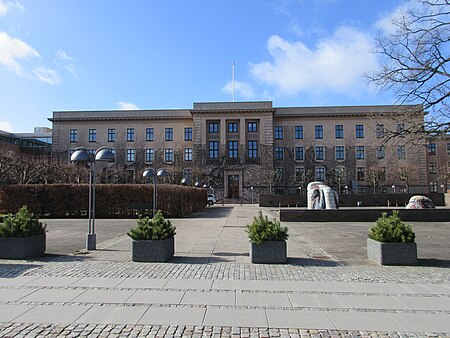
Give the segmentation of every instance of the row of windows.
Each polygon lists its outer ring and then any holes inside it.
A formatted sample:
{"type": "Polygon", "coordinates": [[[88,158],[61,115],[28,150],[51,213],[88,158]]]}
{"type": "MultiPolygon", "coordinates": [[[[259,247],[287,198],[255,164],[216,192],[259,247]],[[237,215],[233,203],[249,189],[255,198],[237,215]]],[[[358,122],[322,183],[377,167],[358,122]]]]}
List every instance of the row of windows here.
{"type": "MultiPolygon", "coordinates": [[[[429,170],[429,174],[436,174],[438,173],[438,166],[437,162],[429,162],[428,165],[429,170]]],[[[449,174],[450,174],[450,161],[448,162],[447,163],[447,168],[443,167],[442,166],[439,170],[441,170],[442,171],[444,175],[449,174]]]]}
{"type": "MultiPolygon", "coordinates": [[[[228,122],[227,127],[227,131],[230,133],[235,133],[239,132],[239,123],[237,122],[228,122]]],[[[208,125],[208,132],[213,134],[215,133],[219,133],[219,122],[209,122],[208,125]]],[[[257,122],[251,121],[252,122],[247,122],[247,131],[250,132],[257,132],[258,128],[257,126],[258,126],[257,122]]]]}
{"type": "MultiPolygon", "coordinates": [[[[116,129],[112,128],[107,130],[107,142],[116,142],[116,129]]],[[[127,128],[126,138],[127,142],[135,142],[135,128],[127,128]]],[[[97,142],[97,129],[89,129],[88,134],[88,142],[97,142]]],[[[145,141],[154,141],[154,128],[146,128],[145,135],[145,141]]],[[[70,129],[69,139],[71,143],[78,142],[78,133],[77,129],[70,129]]],[[[184,141],[192,141],[192,128],[188,127],[189,128],[184,128],[184,141]]],[[[165,128],[165,141],[173,141],[173,128],[165,128]]]]}
{"type": "MultiPolygon", "coordinates": [[[[155,153],[153,148],[146,148],[144,150],[145,162],[154,162],[155,153]]],[[[173,162],[174,160],[173,155],[174,157],[174,152],[173,148],[165,148],[164,151],[164,162],[173,162]]],[[[136,158],[136,150],[132,148],[128,148],[126,151],[126,162],[135,162],[136,158]]],[[[193,148],[184,148],[184,162],[192,162],[193,158],[193,148]]],[[[96,150],[92,149],[89,149],[88,152],[94,154],[96,150]]],[[[69,151],[69,157],[74,151],[73,149],[69,151]]],[[[115,149],[112,149],[112,151],[115,155],[115,149]]]]}
{"type": "MultiPolygon", "coordinates": [[[[437,153],[437,144],[435,143],[429,143],[427,147],[428,149],[428,154],[431,155],[436,155],[437,153]]],[[[446,151],[448,156],[450,156],[450,143],[446,143],[446,151]]]]}

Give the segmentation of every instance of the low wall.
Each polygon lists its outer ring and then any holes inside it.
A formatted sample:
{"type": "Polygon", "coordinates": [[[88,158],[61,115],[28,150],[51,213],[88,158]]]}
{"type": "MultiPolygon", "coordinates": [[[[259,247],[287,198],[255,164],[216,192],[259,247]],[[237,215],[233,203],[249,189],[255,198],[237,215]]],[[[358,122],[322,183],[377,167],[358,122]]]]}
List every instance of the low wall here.
{"type": "Polygon", "coordinates": [[[399,216],[402,220],[411,222],[415,221],[426,222],[446,222],[450,221],[450,209],[445,208],[429,209],[411,209],[381,208],[377,209],[373,208],[345,208],[347,209],[331,210],[320,210],[298,209],[280,209],[279,218],[280,216],[280,221],[289,222],[373,222],[381,216],[384,211],[389,215],[391,215],[393,210],[399,210],[399,216]]]}

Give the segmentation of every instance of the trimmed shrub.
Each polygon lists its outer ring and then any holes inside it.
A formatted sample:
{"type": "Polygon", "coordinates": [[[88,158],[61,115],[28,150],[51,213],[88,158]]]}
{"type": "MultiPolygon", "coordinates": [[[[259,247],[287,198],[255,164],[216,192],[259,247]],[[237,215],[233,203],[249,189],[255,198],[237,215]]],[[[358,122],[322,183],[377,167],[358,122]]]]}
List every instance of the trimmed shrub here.
{"type": "Polygon", "coordinates": [[[172,225],[171,221],[164,218],[161,210],[158,210],[155,216],[151,219],[148,217],[140,218],[137,222],[137,227],[130,230],[127,234],[134,240],[164,240],[169,238],[174,237],[176,228],[172,225]]]}
{"type": "Polygon", "coordinates": [[[279,221],[275,220],[273,222],[268,220],[267,216],[263,216],[261,210],[258,216],[255,216],[253,222],[245,227],[248,234],[249,238],[252,243],[259,244],[266,241],[285,241],[288,237],[288,227],[282,227],[279,221]]]}
{"type": "Polygon", "coordinates": [[[16,215],[9,214],[3,221],[3,223],[0,223],[0,237],[26,237],[38,235],[45,234],[46,230],[46,225],[42,223],[28,210],[26,206],[22,206],[19,210],[16,215]]]}
{"type": "Polygon", "coordinates": [[[411,226],[403,222],[399,217],[398,211],[394,210],[392,216],[388,216],[384,212],[381,217],[375,222],[375,224],[369,231],[368,237],[376,241],[380,242],[405,243],[415,242],[415,234],[411,226]]]}

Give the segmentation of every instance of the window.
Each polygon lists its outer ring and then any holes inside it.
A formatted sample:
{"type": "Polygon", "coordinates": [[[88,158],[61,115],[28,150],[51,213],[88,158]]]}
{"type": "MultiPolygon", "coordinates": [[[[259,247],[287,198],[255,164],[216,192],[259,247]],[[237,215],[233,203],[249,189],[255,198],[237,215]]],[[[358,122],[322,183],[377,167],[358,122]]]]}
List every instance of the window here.
{"type": "Polygon", "coordinates": [[[343,125],[335,125],[335,138],[338,139],[343,139],[343,125]]]}
{"type": "Polygon", "coordinates": [[[376,151],[377,153],[377,159],[385,159],[385,153],[386,147],[383,145],[379,146],[378,146],[376,151]]]}
{"type": "Polygon", "coordinates": [[[127,131],[127,142],[134,142],[135,136],[134,138],[135,134],[134,128],[128,128],[127,131]]]}
{"type": "Polygon", "coordinates": [[[435,162],[429,162],[429,174],[437,174],[437,163],[435,162]]]}
{"type": "Polygon", "coordinates": [[[436,143],[429,143],[428,146],[428,154],[431,155],[436,155],[437,151],[437,147],[436,143]]]}
{"type": "Polygon", "coordinates": [[[135,160],[135,149],[128,149],[126,150],[127,158],[127,162],[134,162],[135,160]]]}
{"type": "Polygon", "coordinates": [[[398,123],[397,126],[397,132],[399,135],[404,134],[405,128],[405,124],[403,123],[398,123]]]}
{"type": "Polygon", "coordinates": [[[357,167],[357,181],[365,181],[365,167],[357,167]]]}
{"type": "Polygon", "coordinates": [[[344,183],[346,177],[345,172],[346,174],[345,167],[346,166],[340,165],[339,165],[335,167],[335,176],[338,183],[344,183]]]}
{"type": "Polygon", "coordinates": [[[193,152],[192,148],[185,148],[184,155],[184,161],[192,161],[193,156],[193,152]]]}
{"type": "Polygon", "coordinates": [[[379,173],[379,177],[380,181],[386,181],[387,179],[387,174],[386,174],[387,172],[386,167],[381,167],[379,173]]]}
{"type": "Polygon", "coordinates": [[[116,138],[116,133],[115,129],[108,129],[108,142],[115,142],[116,138]]]}
{"type": "Polygon", "coordinates": [[[364,147],[365,146],[356,146],[356,159],[359,160],[363,159],[365,158],[364,147]]]}
{"type": "Polygon", "coordinates": [[[336,146],[335,151],[335,159],[338,160],[344,160],[344,146],[336,146]]]}
{"type": "Polygon", "coordinates": [[[238,123],[236,122],[229,122],[228,125],[228,132],[233,133],[238,132],[238,123]]]}
{"type": "Polygon", "coordinates": [[[325,168],[321,166],[320,167],[316,167],[315,174],[315,180],[318,181],[324,182],[325,180],[325,168]]]}
{"type": "Polygon", "coordinates": [[[248,158],[257,158],[258,156],[258,142],[253,140],[249,140],[251,141],[248,141],[248,158]]]}
{"type": "Polygon", "coordinates": [[[378,138],[382,138],[386,135],[385,134],[384,124],[377,124],[376,127],[376,137],[378,138]]]}
{"type": "Polygon", "coordinates": [[[275,168],[275,176],[276,182],[284,182],[284,169],[282,168],[275,168]]]}
{"type": "Polygon", "coordinates": [[[437,193],[438,191],[438,183],[436,182],[430,182],[429,184],[430,188],[430,192],[433,193],[437,193]]]}
{"type": "Polygon", "coordinates": [[[322,146],[316,146],[315,149],[315,159],[316,161],[320,161],[324,160],[324,147],[322,146]]]}
{"type": "Polygon", "coordinates": [[[303,126],[295,126],[295,139],[303,139],[303,126]]]}
{"type": "Polygon", "coordinates": [[[173,162],[173,149],[171,148],[166,148],[164,152],[164,161],[167,162],[173,162]]]}
{"type": "Polygon", "coordinates": [[[184,128],[184,140],[187,141],[192,141],[192,128],[190,127],[188,128],[184,128]]]}
{"type": "Polygon", "coordinates": [[[218,154],[219,142],[217,141],[210,141],[209,144],[209,158],[213,159],[217,159],[218,158],[218,154]]]}
{"type": "Polygon", "coordinates": [[[165,141],[173,141],[173,128],[165,128],[165,141]]]}
{"type": "Polygon", "coordinates": [[[398,159],[406,159],[406,151],[405,146],[401,145],[398,145],[397,150],[397,155],[398,159]]]}
{"type": "Polygon", "coordinates": [[[238,141],[229,141],[228,144],[228,158],[238,158],[238,141]]]}
{"type": "Polygon", "coordinates": [[[184,168],[183,174],[183,178],[184,178],[189,182],[193,181],[192,180],[192,169],[188,168],[186,168],[185,170],[184,168]]]}
{"type": "Polygon", "coordinates": [[[283,147],[275,147],[275,160],[283,160],[283,147]]]}
{"type": "Polygon", "coordinates": [[[300,181],[304,181],[305,177],[305,168],[303,167],[296,167],[295,170],[295,174],[296,178],[300,180],[300,181]]]}
{"type": "Polygon", "coordinates": [[[154,162],[154,149],[148,148],[150,149],[145,149],[145,162],[154,162]]]}
{"type": "Polygon", "coordinates": [[[219,131],[219,123],[217,122],[210,122],[208,125],[208,129],[209,133],[218,133],[219,131]]]}
{"type": "Polygon", "coordinates": [[[301,146],[297,147],[295,147],[295,160],[298,161],[303,161],[304,159],[304,148],[301,146]]]}
{"type": "Polygon", "coordinates": [[[315,139],[323,139],[323,126],[321,125],[316,125],[315,128],[315,139]]]}
{"type": "Polygon", "coordinates": [[[275,126],[275,139],[283,139],[283,127],[281,126],[275,126]]]}
{"type": "Polygon", "coordinates": [[[356,125],[356,138],[364,138],[364,126],[362,125],[356,125]]]}
{"type": "Polygon", "coordinates": [[[247,131],[250,132],[257,132],[257,122],[248,122],[247,127],[247,131]]]}
{"type": "Polygon", "coordinates": [[[450,143],[446,143],[447,155],[450,156],[450,143]]]}
{"type": "Polygon", "coordinates": [[[76,142],[78,141],[77,130],[78,129],[70,129],[70,142],[76,142]]]}
{"type": "Polygon", "coordinates": [[[96,142],[96,129],[89,129],[88,139],[89,137],[89,142],[96,142]]]}
{"type": "Polygon", "coordinates": [[[154,139],[154,129],[152,128],[146,128],[146,141],[153,141],[154,139]]]}

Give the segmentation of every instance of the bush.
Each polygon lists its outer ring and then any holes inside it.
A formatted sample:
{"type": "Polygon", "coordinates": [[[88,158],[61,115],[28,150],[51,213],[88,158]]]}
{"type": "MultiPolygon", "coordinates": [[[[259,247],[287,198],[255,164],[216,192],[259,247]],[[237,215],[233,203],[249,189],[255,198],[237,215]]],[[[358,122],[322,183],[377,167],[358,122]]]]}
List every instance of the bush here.
{"type": "Polygon", "coordinates": [[[375,223],[375,224],[369,231],[368,237],[376,241],[381,242],[406,243],[414,242],[415,238],[415,234],[411,226],[405,223],[400,219],[398,215],[398,211],[393,211],[393,215],[388,217],[386,213],[382,213],[382,217],[379,218],[375,223]]]}
{"type": "Polygon", "coordinates": [[[259,244],[266,241],[285,241],[288,237],[288,227],[282,227],[279,221],[275,220],[273,222],[268,220],[267,216],[263,216],[261,210],[258,216],[255,216],[253,222],[245,227],[248,234],[249,238],[252,243],[259,244]]]}
{"type": "Polygon", "coordinates": [[[164,240],[173,237],[176,233],[175,231],[176,229],[169,220],[165,219],[161,210],[159,210],[153,218],[146,217],[142,218],[137,221],[137,227],[130,230],[127,234],[134,240],[164,240]]]}
{"type": "Polygon", "coordinates": [[[12,214],[10,214],[4,218],[3,223],[0,223],[0,237],[28,237],[46,233],[46,225],[42,223],[28,210],[26,206],[22,206],[14,217],[12,214]]]}

